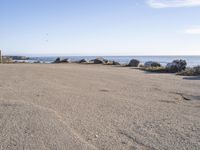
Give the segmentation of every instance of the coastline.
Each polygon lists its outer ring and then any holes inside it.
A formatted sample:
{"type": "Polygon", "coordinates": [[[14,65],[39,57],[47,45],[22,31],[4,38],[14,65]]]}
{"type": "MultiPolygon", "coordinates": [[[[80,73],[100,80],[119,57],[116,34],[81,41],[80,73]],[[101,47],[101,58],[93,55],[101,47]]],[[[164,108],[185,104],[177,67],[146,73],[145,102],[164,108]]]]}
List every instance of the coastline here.
{"type": "Polygon", "coordinates": [[[6,64],[0,65],[1,72],[0,73],[0,95],[1,119],[0,124],[2,128],[0,139],[3,147],[9,146],[12,148],[33,148],[34,146],[39,149],[56,147],[62,149],[66,148],[75,149],[177,149],[200,149],[200,144],[198,140],[200,137],[200,131],[199,127],[200,123],[200,105],[199,92],[200,82],[194,78],[188,78],[171,74],[148,73],[143,71],[131,68],[103,65],[83,65],[82,64],[72,64],[6,64]],[[73,145],[70,147],[66,146],[73,145]]]}
{"type": "Polygon", "coordinates": [[[139,60],[143,64],[148,61],[155,61],[161,63],[161,65],[165,66],[166,64],[171,62],[176,59],[181,59],[186,60],[188,64],[186,65],[189,67],[193,67],[199,65],[200,65],[200,56],[191,56],[187,55],[183,56],[168,56],[162,55],[164,56],[42,56],[44,57],[40,56],[35,57],[31,56],[12,56],[12,58],[26,58],[24,59],[19,59],[17,60],[13,59],[14,61],[32,63],[36,62],[45,63],[51,63],[55,61],[58,57],[65,59],[71,59],[71,61],[78,61],[82,59],[91,60],[99,57],[104,58],[108,60],[115,61],[119,62],[121,64],[125,64],[129,63],[130,60],[134,58],[135,59],[139,60]]]}

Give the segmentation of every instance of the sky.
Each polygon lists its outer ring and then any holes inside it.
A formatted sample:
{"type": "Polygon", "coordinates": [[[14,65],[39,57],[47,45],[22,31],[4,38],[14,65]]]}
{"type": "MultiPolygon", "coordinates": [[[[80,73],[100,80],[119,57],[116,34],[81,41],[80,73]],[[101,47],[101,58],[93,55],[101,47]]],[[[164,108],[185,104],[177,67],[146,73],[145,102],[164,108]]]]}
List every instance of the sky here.
{"type": "Polygon", "coordinates": [[[17,55],[104,55],[200,55],[200,0],[0,0],[0,48],[4,54],[17,55]]]}

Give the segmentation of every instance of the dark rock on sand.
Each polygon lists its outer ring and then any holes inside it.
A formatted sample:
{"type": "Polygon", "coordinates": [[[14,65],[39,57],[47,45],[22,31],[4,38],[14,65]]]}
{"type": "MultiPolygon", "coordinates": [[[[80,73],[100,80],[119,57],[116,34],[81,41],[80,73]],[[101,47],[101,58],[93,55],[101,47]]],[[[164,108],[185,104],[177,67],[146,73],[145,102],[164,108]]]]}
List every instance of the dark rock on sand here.
{"type": "Polygon", "coordinates": [[[81,60],[77,62],[79,63],[89,63],[89,61],[85,59],[81,59],[81,60]]]}
{"type": "Polygon", "coordinates": [[[53,62],[56,63],[70,63],[71,62],[70,59],[66,58],[68,59],[62,59],[59,57],[53,62]]]}
{"type": "Polygon", "coordinates": [[[132,61],[131,59],[128,65],[129,66],[134,67],[138,67],[138,66],[140,62],[140,61],[136,59],[132,59],[132,61]]]}
{"type": "Polygon", "coordinates": [[[105,59],[104,59],[100,57],[98,58],[97,58],[91,61],[95,64],[105,64],[109,61],[105,59]]]}
{"type": "Polygon", "coordinates": [[[34,61],[33,63],[38,64],[42,63],[39,61],[34,61]]]}
{"type": "Polygon", "coordinates": [[[121,65],[119,62],[113,61],[113,65],[121,65]]]}
{"type": "Polygon", "coordinates": [[[115,61],[108,61],[104,64],[107,65],[120,65],[120,63],[115,61]]]}
{"type": "Polygon", "coordinates": [[[149,61],[145,63],[144,66],[145,67],[161,67],[161,64],[157,62],[151,61],[149,61]]]}
{"type": "Polygon", "coordinates": [[[70,63],[71,61],[71,60],[67,58],[62,60],[61,59],[61,63],[70,63]]]}
{"type": "Polygon", "coordinates": [[[5,57],[10,58],[14,60],[28,60],[29,58],[30,57],[22,56],[7,56],[5,57]]]}
{"type": "Polygon", "coordinates": [[[60,63],[61,62],[61,58],[59,57],[53,62],[56,63],[60,63]]]}
{"type": "Polygon", "coordinates": [[[182,71],[186,69],[187,63],[185,60],[175,60],[171,63],[168,63],[166,67],[166,69],[170,72],[174,73],[182,71]]]}

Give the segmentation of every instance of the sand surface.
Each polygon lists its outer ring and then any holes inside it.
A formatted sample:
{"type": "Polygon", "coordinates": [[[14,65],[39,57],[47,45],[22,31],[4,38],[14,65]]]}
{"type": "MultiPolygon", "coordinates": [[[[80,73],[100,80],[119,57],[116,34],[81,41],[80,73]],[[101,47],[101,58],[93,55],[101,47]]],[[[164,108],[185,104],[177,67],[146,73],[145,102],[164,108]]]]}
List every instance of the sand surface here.
{"type": "Polygon", "coordinates": [[[200,149],[200,77],[186,77],[176,76],[172,74],[164,74],[146,73],[142,71],[130,68],[98,65],[58,64],[4,64],[0,66],[0,150],[5,150],[9,149],[16,150],[57,150],[63,150],[67,149],[72,150],[92,149],[119,150],[155,150],[160,149],[179,150],[196,150],[200,149]]]}

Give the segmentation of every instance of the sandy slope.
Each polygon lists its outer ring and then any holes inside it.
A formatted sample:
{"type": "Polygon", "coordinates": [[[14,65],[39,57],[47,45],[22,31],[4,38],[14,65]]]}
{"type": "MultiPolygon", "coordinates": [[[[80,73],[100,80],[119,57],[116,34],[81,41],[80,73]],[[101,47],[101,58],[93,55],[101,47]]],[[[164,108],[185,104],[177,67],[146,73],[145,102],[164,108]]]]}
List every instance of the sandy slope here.
{"type": "Polygon", "coordinates": [[[185,78],[169,74],[152,74],[129,68],[95,65],[59,64],[12,64],[8,65],[0,65],[0,149],[62,149],[140,149],[182,149],[200,149],[200,78],[185,78]]]}

